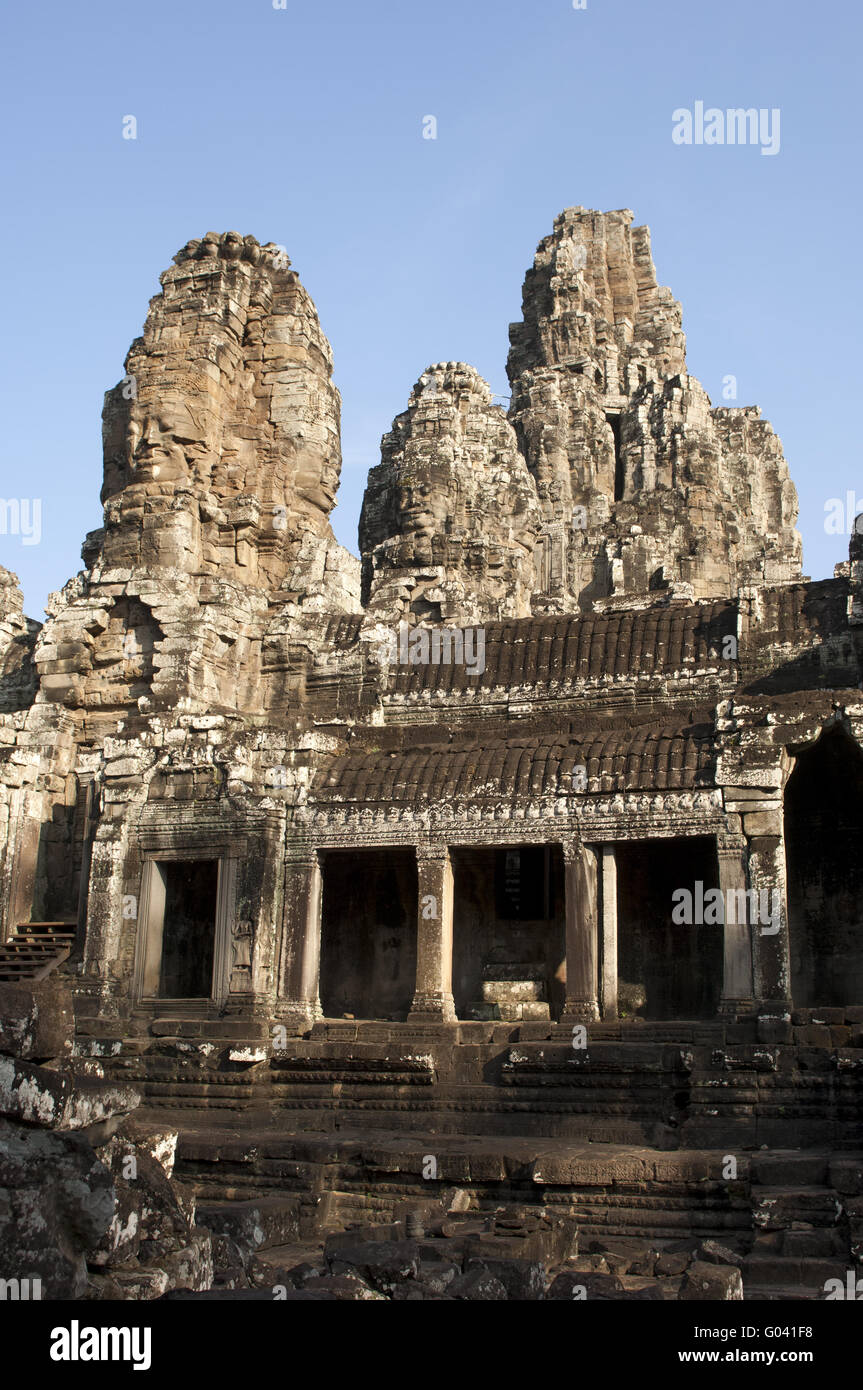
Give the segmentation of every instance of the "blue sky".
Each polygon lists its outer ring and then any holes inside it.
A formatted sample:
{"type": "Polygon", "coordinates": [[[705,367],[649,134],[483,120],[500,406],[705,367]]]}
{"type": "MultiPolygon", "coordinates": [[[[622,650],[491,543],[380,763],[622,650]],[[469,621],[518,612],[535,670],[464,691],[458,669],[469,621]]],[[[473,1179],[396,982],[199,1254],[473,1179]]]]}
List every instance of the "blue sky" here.
{"type": "Polygon", "coordinates": [[[342,396],[343,474],[333,528],[353,551],[366,471],[379,460],[379,441],[425,365],[441,359],[466,360],[504,393],[508,323],[519,316],[522,279],[539,241],[563,207],[630,208],[651,227],[658,275],[683,303],[689,366],[719,405],[725,375],[738,378],[737,405],[758,404],[781,438],[800,494],[805,571],[818,579],[847,555],[847,536],[824,533],[825,502],[863,487],[857,419],[861,350],[859,58],[862,26],[858,4],[793,0],[589,0],[581,11],[568,0],[316,0],[287,0],[283,11],[267,0],[149,0],[144,4],[15,0],[3,23],[3,356],[2,498],[42,498],[42,540],[0,534],[0,562],[21,576],[28,613],[38,618],[47,595],[79,570],[83,534],[101,523],[100,407],[173,254],[190,238],[231,229],[285,245],[322,318],[342,396]],[[781,148],[773,158],[750,146],[679,146],[671,139],[673,110],[705,105],[781,109],[781,148]],[[123,116],[137,117],[137,140],[122,139],[123,116]],[[437,117],[437,140],[421,135],[426,115],[437,117]]]}

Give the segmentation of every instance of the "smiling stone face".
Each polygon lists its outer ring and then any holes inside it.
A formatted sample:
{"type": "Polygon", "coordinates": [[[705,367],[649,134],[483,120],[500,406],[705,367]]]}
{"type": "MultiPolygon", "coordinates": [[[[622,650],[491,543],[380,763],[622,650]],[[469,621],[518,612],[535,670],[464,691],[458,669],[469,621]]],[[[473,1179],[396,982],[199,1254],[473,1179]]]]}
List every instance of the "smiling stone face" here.
{"type": "Polygon", "coordinates": [[[422,375],[410,396],[409,405],[382,441],[382,464],[371,471],[360,524],[364,591],[373,611],[388,620],[435,611],[448,620],[468,621],[527,615],[534,581],[534,549],[539,527],[539,505],[534,485],[502,409],[493,406],[489,385],[467,363],[438,363],[422,375]]]}
{"type": "Polygon", "coordinates": [[[311,300],[280,250],[230,232],[190,241],[160,278],[163,291],[151,301],[143,333],[128,352],[125,380],[107,394],[103,416],[105,535],[100,547],[103,562],[119,566],[142,564],[222,577],[277,590],[310,537],[325,547],[336,544],[329,524],[341,466],[338,393],[332,381],[332,355],[311,300]]]}
{"type": "Polygon", "coordinates": [[[206,410],[186,400],[137,401],[130,412],[127,436],[127,446],[130,472],[137,482],[207,483],[215,453],[213,424],[206,410]]]}
{"type": "Polygon", "coordinates": [[[419,540],[434,534],[436,529],[435,502],[432,477],[430,468],[425,477],[414,476],[397,484],[395,491],[396,499],[396,508],[401,515],[403,532],[412,535],[414,539],[419,540]]]}

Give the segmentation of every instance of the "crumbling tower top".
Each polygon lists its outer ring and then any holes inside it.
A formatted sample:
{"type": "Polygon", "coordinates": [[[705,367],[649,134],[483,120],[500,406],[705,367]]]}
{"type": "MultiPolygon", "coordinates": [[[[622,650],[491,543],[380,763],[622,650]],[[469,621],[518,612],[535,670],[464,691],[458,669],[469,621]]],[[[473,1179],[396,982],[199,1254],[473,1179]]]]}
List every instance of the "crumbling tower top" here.
{"type": "Polygon", "coordinates": [[[544,517],[534,611],[563,611],[664,593],[695,597],[731,596],[745,584],[788,582],[800,577],[801,545],[795,526],[798,504],[779,441],[755,409],[713,409],[704,389],[687,371],[681,309],[668,288],[658,286],[647,227],[633,227],[629,209],[605,213],[577,207],[565,210],[540,244],[523,286],[523,321],[511,326],[508,372],[512,388],[510,416],[537,490],[544,517]]]}

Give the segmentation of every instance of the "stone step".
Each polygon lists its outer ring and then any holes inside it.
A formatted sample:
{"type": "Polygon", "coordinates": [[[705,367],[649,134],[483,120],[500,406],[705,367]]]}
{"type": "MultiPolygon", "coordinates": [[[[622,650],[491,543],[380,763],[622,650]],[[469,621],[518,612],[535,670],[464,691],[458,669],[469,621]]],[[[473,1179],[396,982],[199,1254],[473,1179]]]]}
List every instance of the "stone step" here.
{"type": "Polygon", "coordinates": [[[300,1238],[300,1202],[298,1197],[280,1195],[243,1201],[202,1201],[197,1204],[196,1225],[205,1227],[215,1234],[228,1236],[249,1253],[286,1245],[300,1238]]]}
{"type": "Polygon", "coordinates": [[[846,1236],[835,1226],[831,1228],[823,1227],[806,1230],[798,1229],[784,1230],[781,1234],[781,1251],[784,1256],[797,1259],[832,1259],[846,1254],[848,1242],[846,1236]]]}
{"type": "Polygon", "coordinates": [[[760,1230],[788,1230],[798,1221],[814,1227],[828,1228],[835,1226],[841,1214],[840,1200],[832,1188],[822,1187],[793,1188],[789,1186],[772,1188],[760,1185],[753,1189],[753,1220],[760,1230]]]}
{"type": "Polygon", "coordinates": [[[838,1277],[844,1284],[849,1266],[847,1261],[835,1260],[801,1259],[783,1256],[767,1256],[751,1255],[743,1258],[744,1296],[751,1295],[757,1288],[786,1288],[807,1290],[806,1297],[823,1297],[825,1282],[838,1277]]]}
{"type": "Polygon", "coordinates": [[[751,1302],[779,1302],[784,1303],[798,1301],[812,1301],[812,1295],[808,1290],[795,1287],[789,1287],[778,1285],[769,1286],[763,1285],[753,1286],[748,1291],[744,1282],[743,1300],[751,1302]]]}
{"type": "Polygon", "coordinates": [[[830,1156],[826,1154],[813,1154],[796,1151],[780,1151],[766,1154],[754,1153],[751,1159],[752,1182],[771,1188],[803,1188],[828,1186],[830,1156]]]}

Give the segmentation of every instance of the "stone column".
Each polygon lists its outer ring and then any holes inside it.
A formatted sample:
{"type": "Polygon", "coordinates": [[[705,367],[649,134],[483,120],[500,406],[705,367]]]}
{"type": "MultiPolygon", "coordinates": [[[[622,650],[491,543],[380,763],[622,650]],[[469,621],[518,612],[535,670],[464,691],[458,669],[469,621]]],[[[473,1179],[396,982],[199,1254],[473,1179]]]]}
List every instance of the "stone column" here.
{"type": "Polygon", "coordinates": [[[741,835],[721,834],[717,836],[719,882],[725,911],[724,922],[724,956],[723,979],[719,1009],[720,1014],[736,1017],[739,1013],[751,1013],[754,1007],[753,989],[752,930],[746,894],[747,884],[747,858],[745,841],[741,835]]]}
{"type": "Polygon", "coordinates": [[[322,1013],[319,995],[322,877],[319,856],[314,850],[306,850],[286,857],[283,926],[279,986],[276,1014],[279,1022],[297,1033],[307,1032],[322,1013]]]}
{"type": "Polygon", "coordinates": [[[5,910],[0,937],[2,941],[13,935],[18,925],[29,922],[35,904],[41,827],[40,813],[42,796],[26,790],[15,790],[10,797],[8,831],[5,837],[5,860],[0,885],[3,889],[2,900],[5,910]]]}
{"type": "Polygon", "coordinates": [[[569,1025],[599,1020],[599,1010],[597,984],[598,951],[598,884],[597,857],[594,848],[576,839],[564,842],[566,947],[566,996],[561,1022],[569,1025]]]}
{"type": "Polygon", "coordinates": [[[601,1013],[603,1019],[615,1019],[618,1015],[617,914],[617,877],[616,846],[612,843],[602,845],[601,853],[602,950],[601,1013]]]}
{"type": "Polygon", "coordinates": [[[754,964],[754,992],[759,1012],[759,1041],[782,1041],[789,1033],[791,1007],[790,950],[788,922],[786,865],[781,810],[771,813],[761,813],[744,817],[744,829],[749,837],[749,888],[755,894],[752,933],[754,964]]]}
{"type": "Polygon", "coordinates": [[[452,990],[453,919],[453,874],[449,850],[446,845],[417,846],[418,888],[417,957],[415,994],[409,1014],[409,1022],[456,1022],[456,1016],[452,990]]]}

